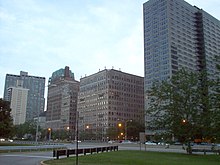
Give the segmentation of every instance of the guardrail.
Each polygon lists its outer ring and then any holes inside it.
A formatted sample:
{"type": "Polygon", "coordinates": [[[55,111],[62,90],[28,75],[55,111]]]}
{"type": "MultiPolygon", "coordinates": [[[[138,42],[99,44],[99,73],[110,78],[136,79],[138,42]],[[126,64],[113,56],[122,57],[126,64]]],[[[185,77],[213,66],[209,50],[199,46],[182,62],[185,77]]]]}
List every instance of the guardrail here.
{"type": "Polygon", "coordinates": [[[78,149],[65,149],[57,150],[53,150],[53,157],[56,157],[58,160],[60,156],[65,156],[65,154],[68,158],[71,155],[82,154],[86,155],[87,153],[91,154],[96,153],[103,152],[107,151],[105,152],[114,151],[118,151],[118,146],[108,146],[106,147],[87,148],[78,149]]]}
{"type": "Polygon", "coordinates": [[[40,151],[54,150],[57,149],[66,149],[66,146],[64,145],[38,145],[36,146],[0,146],[0,153],[11,152],[25,152],[40,151]]]}
{"type": "Polygon", "coordinates": [[[215,153],[220,155],[220,149],[216,150],[217,149],[192,149],[192,152],[203,152],[205,156],[206,154],[207,153],[215,153]]]}

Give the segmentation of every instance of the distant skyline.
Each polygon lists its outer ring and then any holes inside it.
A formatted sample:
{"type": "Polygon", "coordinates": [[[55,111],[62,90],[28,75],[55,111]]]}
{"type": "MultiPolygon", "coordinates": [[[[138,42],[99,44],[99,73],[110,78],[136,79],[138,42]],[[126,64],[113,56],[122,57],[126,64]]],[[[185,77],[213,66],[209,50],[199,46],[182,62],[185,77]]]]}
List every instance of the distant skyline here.
{"type": "MultiPolygon", "coordinates": [[[[75,79],[79,81],[81,77],[95,73],[106,68],[110,70],[113,66],[116,70],[120,69],[124,72],[140,76],[144,76],[144,59],[143,36],[143,23],[142,6],[147,0],[83,0],[64,0],[60,1],[38,0],[0,0],[0,94],[1,99],[3,96],[6,73],[10,74],[19,75],[21,71],[26,71],[29,75],[45,77],[47,83],[48,79],[55,71],[68,65],[75,75],[75,79]]],[[[186,2],[201,8],[216,18],[220,19],[220,0],[186,0],[186,2]]]]}

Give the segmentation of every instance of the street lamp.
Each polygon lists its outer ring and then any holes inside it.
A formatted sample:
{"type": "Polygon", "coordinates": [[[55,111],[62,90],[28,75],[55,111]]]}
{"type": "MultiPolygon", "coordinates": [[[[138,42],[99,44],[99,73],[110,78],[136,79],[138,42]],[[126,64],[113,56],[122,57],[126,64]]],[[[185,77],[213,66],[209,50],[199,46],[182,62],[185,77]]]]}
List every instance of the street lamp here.
{"type": "Polygon", "coordinates": [[[127,124],[128,122],[132,122],[132,120],[129,120],[125,121],[125,140],[127,140],[127,124]]]}
{"type": "Polygon", "coordinates": [[[79,127],[78,126],[79,122],[78,124],[79,120],[79,113],[77,110],[76,115],[76,130],[75,128],[76,132],[76,165],[78,165],[78,134],[79,132],[78,131],[79,127]]]}
{"type": "Polygon", "coordinates": [[[123,135],[121,132],[121,136],[125,135],[124,136],[124,140],[127,140],[127,124],[128,122],[132,122],[132,120],[127,120],[125,121],[121,121],[124,123],[124,127],[123,125],[120,121],[120,123],[118,123],[118,128],[122,128],[123,126],[124,131],[123,135]]]}
{"type": "Polygon", "coordinates": [[[49,136],[49,142],[51,139],[51,128],[48,128],[49,136]]]}
{"type": "Polygon", "coordinates": [[[70,128],[71,127],[67,126],[67,135],[69,139],[69,142],[71,140],[70,135],[70,128]]]}
{"type": "Polygon", "coordinates": [[[119,122],[118,127],[122,127],[122,124],[120,123],[119,122]]]}

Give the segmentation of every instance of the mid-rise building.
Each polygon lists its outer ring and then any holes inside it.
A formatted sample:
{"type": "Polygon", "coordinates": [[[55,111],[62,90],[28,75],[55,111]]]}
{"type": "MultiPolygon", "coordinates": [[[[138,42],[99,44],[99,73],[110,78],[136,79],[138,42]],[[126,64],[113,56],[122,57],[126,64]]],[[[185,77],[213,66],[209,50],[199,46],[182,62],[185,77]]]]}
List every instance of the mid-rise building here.
{"type": "Polygon", "coordinates": [[[74,79],[74,75],[69,68],[70,67],[65,67],[65,69],[61,69],[53,73],[51,78],[49,80],[47,102],[47,109],[46,118],[47,128],[49,128],[53,130],[65,130],[70,132],[73,137],[75,133],[76,120],[77,108],[77,100],[79,88],[79,82],[74,79]]]}
{"type": "Polygon", "coordinates": [[[34,76],[30,76],[29,77],[28,72],[25,72],[21,71],[19,75],[6,74],[5,84],[4,93],[4,100],[9,101],[10,101],[10,97],[12,96],[8,93],[10,88],[15,90],[17,89],[12,87],[19,87],[21,91],[22,88],[28,90],[26,111],[26,115],[25,120],[28,121],[32,120],[37,116],[44,111],[44,107],[45,101],[44,97],[45,85],[45,78],[43,77],[34,76]]]}
{"type": "MultiPolygon", "coordinates": [[[[145,84],[145,110],[148,106],[148,96],[147,92],[155,81],[161,81],[170,79],[179,69],[184,68],[195,72],[206,71],[208,78],[215,79],[213,78],[219,77],[219,72],[216,68],[217,61],[215,56],[220,56],[220,21],[215,18],[203,10],[195,6],[193,6],[183,0],[150,0],[143,4],[144,26],[144,56],[145,78],[144,82],[145,84]]],[[[146,114],[146,134],[152,134],[151,127],[151,117],[146,114]]]]}
{"type": "Polygon", "coordinates": [[[107,133],[113,128],[117,128],[117,125],[119,122],[125,125],[129,121],[133,120],[142,123],[144,122],[144,78],[142,77],[126,73],[117,70],[111,69],[105,69],[89,76],[84,77],[80,79],[80,90],[78,98],[79,125],[79,131],[83,134],[90,133],[87,135],[94,135],[95,137],[90,138],[101,140],[108,140],[107,133]]]}

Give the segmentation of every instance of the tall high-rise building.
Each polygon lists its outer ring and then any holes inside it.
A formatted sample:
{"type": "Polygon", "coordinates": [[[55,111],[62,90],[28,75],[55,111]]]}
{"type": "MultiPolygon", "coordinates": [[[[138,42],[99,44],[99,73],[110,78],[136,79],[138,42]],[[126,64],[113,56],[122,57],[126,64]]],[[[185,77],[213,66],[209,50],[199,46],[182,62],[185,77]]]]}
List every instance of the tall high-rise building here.
{"type": "MultiPolygon", "coordinates": [[[[150,0],[143,4],[144,26],[144,48],[145,86],[145,98],[147,98],[147,91],[152,85],[156,81],[168,80],[178,69],[185,68],[191,71],[199,72],[203,70],[207,72],[208,78],[212,78],[219,77],[219,73],[216,68],[217,61],[215,56],[220,56],[220,21],[215,18],[203,10],[195,6],[193,6],[183,0],[150,0]]],[[[145,132],[151,134],[151,130],[148,130],[148,124],[145,132]]],[[[146,121],[150,120],[148,114],[146,114],[145,122],[146,121]]],[[[147,108],[147,99],[145,101],[145,108],[147,108]]]]}
{"type": "Polygon", "coordinates": [[[75,131],[77,110],[77,100],[79,88],[79,82],[74,79],[74,74],[69,69],[66,65],[65,69],[61,69],[53,73],[51,78],[49,80],[47,101],[47,105],[46,122],[47,128],[51,128],[53,130],[65,130],[71,133],[70,135],[73,136],[75,131]]]}
{"type": "MultiPolygon", "coordinates": [[[[117,124],[120,122],[124,124],[126,130],[126,125],[130,120],[141,122],[139,123],[144,123],[144,78],[142,77],[126,73],[112,69],[105,69],[89,76],[84,77],[80,79],[80,91],[78,97],[78,107],[77,109],[79,113],[79,130],[82,134],[82,136],[84,132],[85,134],[89,132],[88,136],[94,135],[92,138],[103,140],[109,139],[107,133],[111,130],[117,128],[117,124]]],[[[126,133],[122,136],[126,136],[126,133]]],[[[88,138],[90,137],[83,137],[88,138]]]]}
{"type": "Polygon", "coordinates": [[[19,125],[25,123],[26,119],[26,111],[27,103],[28,89],[27,89],[20,87],[12,87],[8,88],[8,96],[10,103],[10,108],[12,109],[11,113],[13,120],[13,124],[15,125],[19,125]]]}
{"type": "MultiPolygon", "coordinates": [[[[34,119],[34,117],[38,116],[38,114],[42,113],[44,110],[45,98],[44,100],[45,84],[45,77],[31,76],[28,75],[28,72],[25,72],[21,71],[19,75],[6,74],[5,84],[4,93],[4,100],[9,101],[10,101],[10,96],[12,96],[8,93],[10,88],[14,87],[18,87],[26,89],[28,89],[27,101],[26,112],[26,121],[29,121],[34,119]]],[[[20,96],[18,95],[17,95],[18,97],[20,96]]]]}

